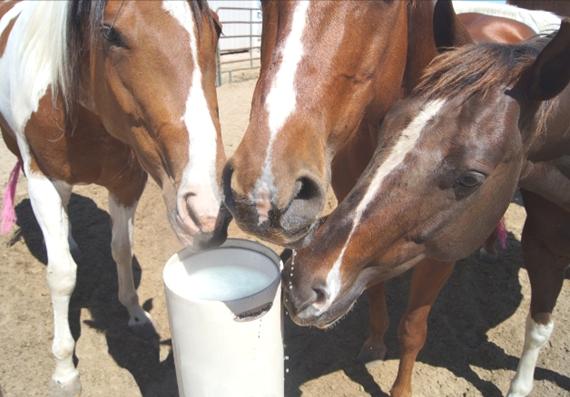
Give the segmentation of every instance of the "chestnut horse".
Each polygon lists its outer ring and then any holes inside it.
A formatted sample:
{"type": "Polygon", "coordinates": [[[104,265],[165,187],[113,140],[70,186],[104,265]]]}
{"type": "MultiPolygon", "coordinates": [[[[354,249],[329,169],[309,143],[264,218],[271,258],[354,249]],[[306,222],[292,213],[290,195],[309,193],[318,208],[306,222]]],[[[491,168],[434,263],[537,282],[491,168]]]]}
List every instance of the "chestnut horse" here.
{"type": "MultiPolygon", "coordinates": [[[[335,1],[262,1],[263,17],[262,54],[260,76],[254,93],[249,125],[240,145],[224,170],[223,183],[225,204],[241,228],[275,243],[290,246],[298,245],[318,223],[318,218],[325,203],[325,194],[331,182],[339,201],[347,194],[372,155],[376,142],[376,131],[384,114],[397,99],[415,85],[422,70],[437,53],[434,31],[434,17],[438,41],[447,46],[460,45],[468,35],[457,20],[449,2],[440,2],[436,5],[426,1],[365,2],[335,1]]],[[[369,360],[383,357],[385,350],[383,339],[388,319],[383,284],[370,291],[370,335],[362,350],[361,359],[369,360]]]]}
{"type": "MultiPolygon", "coordinates": [[[[240,145],[225,169],[223,180],[225,203],[241,228],[266,240],[289,246],[298,245],[318,223],[318,217],[324,206],[325,194],[331,183],[339,202],[347,194],[370,159],[377,142],[377,126],[391,105],[414,86],[424,66],[437,55],[436,43],[448,47],[468,42],[468,34],[456,17],[449,2],[441,1],[434,6],[433,2],[294,2],[262,2],[263,16],[262,58],[260,76],[253,96],[250,122],[240,145]]],[[[383,341],[388,322],[384,286],[380,284],[370,290],[370,334],[363,347],[359,358],[367,361],[384,357],[386,349],[383,341]]],[[[514,30],[518,33],[517,40],[534,34],[531,29],[514,21],[508,26],[502,18],[488,17],[500,24],[487,39],[502,37],[506,42],[514,30]]],[[[468,26],[475,31],[481,30],[481,26],[468,26]]],[[[410,315],[415,304],[411,298],[410,315]]]]}
{"type": "Polygon", "coordinates": [[[212,233],[219,206],[218,178],[225,159],[220,133],[215,86],[215,52],[219,30],[205,1],[162,1],[140,2],[91,1],[11,2],[0,4],[0,124],[6,145],[18,158],[26,177],[31,204],[43,234],[48,254],[47,279],[51,294],[54,317],[54,336],[52,349],[55,360],[53,378],[56,394],[76,394],[80,386],[78,372],[73,363],[74,342],[68,323],[69,300],[76,283],[76,264],[70,253],[71,234],[66,208],[74,184],[95,183],[109,190],[109,209],[112,222],[112,254],[117,264],[119,299],[129,312],[129,326],[148,328],[152,323],[141,307],[134,286],[131,262],[131,249],[134,213],[149,173],[161,188],[170,222],[179,239],[186,244],[206,241],[212,233]]]}
{"type": "MultiPolygon", "coordinates": [[[[285,269],[286,300],[291,317],[300,324],[327,327],[346,314],[364,289],[417,266],[412,281],[412,294],[423,294],[424,301],[410,320],[400,325],[401,338],[421,321],[425,330],[425,316],[456,261],[470,254],[485,240],[507,208],[515,190],[521,188],[527,213],[522,239],[523,252],[532,290],[531,302],[522,356],[508,396],[527,396],[532,389],[533,375],[539,350],[546,344],[553,330],[551,315],[563,282],[565,270],[570,262],[570,139],[568,127],[570,123],[570,19],[565,19],[556,35],[541,37],[516,45],[484,44],[465,46],[437,57],[411,96],[393,107],[386,117],[379,133],[381,141],[369,165],[351,192],[314,234],[309,245],[301,249],[285,269]],[[440,263],[441,269],[434,272],[425,263],[440,263]]],[[[397,379],[393,395],[410,395],[411,389],[405,385],[404,393],[397,379]]],[[[410,338],[408,342],[416,345],[415,355],[424,341],[410,338]]],[[[413,366],[414,356],[406,365],[413,366]]]]}

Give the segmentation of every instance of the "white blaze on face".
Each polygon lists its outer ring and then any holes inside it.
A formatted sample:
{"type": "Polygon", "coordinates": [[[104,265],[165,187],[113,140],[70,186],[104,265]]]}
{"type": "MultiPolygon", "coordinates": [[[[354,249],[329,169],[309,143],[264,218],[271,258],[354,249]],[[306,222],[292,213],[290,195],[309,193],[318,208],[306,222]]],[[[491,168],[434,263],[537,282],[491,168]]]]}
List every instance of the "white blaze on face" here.
{"type": "Polygon", "coordinates": [[[407,154],[411,152],[415,147],[427,122],[437,114],[446,101],[439,99],[427,103],[420,112],[401,133],[395,145],[391,148],[389,153],[385,160],[376,171],[368,188],[364,196],[358,205],[353,215],[353,222],[351,230],[339,255],[328,274],[326,281],[329,294],[329,298],[322,310],[324,312],[334,300],[341,289],[341,283],[340,268],[342,264],[343,257],[353,234],[360,223],[362,217],[367,208],[377,195],[381,188],[386,177],[392,173],[404,160],[407,154]]]}
{"type": "MultiPolygon", "coordinates": [[[[265,102],[265,106],[268,116],[269,139],[262,173],[255,186],[253,199],[260,196],[265,199],[270,198],[274,192],[273,177],[271,169],[272,147],[277,135],[296,106],[296,98],[295,79],[298,66],[303,56],[303,45],[302,38],[305,27],[310,1],[300,0],[295,5],[291,25],[291,29],[286,38],[283,45],[280,49],[281,63],[275,75],[265,102]]],[[[263,221],[260,215],[260,222],[263,221]]]]}
{"type": "Polygon", "coordinates": [[[188,33],[193,65],[192,80],[186,102],[185,112],[182,118],[189,136],[188,162],[183,172],[182,180],[179,188],[177,203],[185,200],[185,195],[189,193],[193,194],[192,208],[198,216],[216,216],[219,208],[219,194],[216,177],[217,132],[208,107],[202,83],[202,77],[197,50],[198,46],[193,15],[188,1],[163,1],[163,8],[176,19],[188,33]]]}

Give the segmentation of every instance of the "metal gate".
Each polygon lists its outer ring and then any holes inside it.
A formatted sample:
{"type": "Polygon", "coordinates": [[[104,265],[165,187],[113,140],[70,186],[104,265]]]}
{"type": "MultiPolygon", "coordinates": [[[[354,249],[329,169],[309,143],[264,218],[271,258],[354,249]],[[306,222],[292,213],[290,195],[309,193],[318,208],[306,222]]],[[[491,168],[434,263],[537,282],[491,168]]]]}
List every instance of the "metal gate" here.
{"type": "Polygon", "coordinates": [[[250,79],[257,78],[259,70],[260,60],[261,20],[261,9],[258,7],[232,6],[215,7],[223,27],[224,33],[220,36],[217,53],[217,85],[219,86],[225,83],[250,79]]]}

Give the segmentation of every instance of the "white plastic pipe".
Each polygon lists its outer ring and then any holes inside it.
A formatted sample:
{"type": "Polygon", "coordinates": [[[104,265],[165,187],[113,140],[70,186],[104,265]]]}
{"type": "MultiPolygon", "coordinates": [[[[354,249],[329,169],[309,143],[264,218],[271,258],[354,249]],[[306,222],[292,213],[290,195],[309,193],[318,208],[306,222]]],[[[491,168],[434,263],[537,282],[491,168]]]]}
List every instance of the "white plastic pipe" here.
{"type": "Polygon", "coordinates": [[[282,319],[280,277],[280,258],[270,249],[255,242],[229,238],[226,243],[217,249],[196,253],[186,249],[172,256],[166,264],[163,274],[179,392],[181,397],[284,397],[284,364],[282,334],[282,319]]]}

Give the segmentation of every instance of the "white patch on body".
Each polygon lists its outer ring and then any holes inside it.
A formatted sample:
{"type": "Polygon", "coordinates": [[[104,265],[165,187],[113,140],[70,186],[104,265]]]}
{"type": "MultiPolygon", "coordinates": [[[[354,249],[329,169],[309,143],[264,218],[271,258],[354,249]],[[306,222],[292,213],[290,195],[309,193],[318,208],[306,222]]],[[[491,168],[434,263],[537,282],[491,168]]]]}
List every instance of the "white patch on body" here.
{"type": "Polygon", "coordinates": [[[291,28],[280,50],[281,63],[275,75],[265,102],[265,106],[268,116],[269,137],[263,169],[260,177],[256,183],[252,197],[252,201],[261,201],[258,207],[260,224],[267,219],[269,209],[265,201],[270,201],[275,191],[272,170],[272,149],[274,141],[291,113],[296,109],[296,97],[295,80],[297,69],[304,52],[302,39],[310,2],[306,1],[298,1],[293,12],[291,28]]]}
{"type": "Polygon", "coordinates": [[[24,136],[24,129],[30,117],[38,108],[39,103],[49,86],[56,87],[64,84],[62,71],[66,56],[66,42],[68,3],[63,1],[16,2],[10,10],[5,13],[0,20],[0,34],[3,33],[12,20],[17,17],[12,28],[3,54],[0,60],[0,112],[16,135],[17,143],[22,157],[24,171],[29,175],[30,154],[27,142],[24,136]]]}
{"type": "Polygon", "coordinates": [[[422,110],[409,124],[402,132],[396,144],[391,148],[389,153],[382,165],[376,170],[371,182],[364,196],[358,205],[353,215],[353,222],[351,230],[341,251],[328,274],[326,281],[329,298],[320,310],[324,312],[334,301],[341,288],[341,279],[340,270],[345,252],[355,231],[359,225],[363,214],[380,190],[385,179],[389,175],[403,162],[407,154],[411,152],[415,147],[427,122],[437,114],[446,101],[442,99],[438,99],[430,102],[425,105],[422,110]]]}
{"type": "Polygon", "coordinates": [[[193,193],[189,200],[193,211],[200,217],[216,217],[219,208],[220,196],[216,176],[217,132],[208,107],[202,83],[202,73],[199,65],[197,35],[195,29],[195,22],[189,5],[187,1],[166,0],[162,3],[164,9],[177,20],[188,33],[193,65],[192,79],[186,103],[185,113],[182,118],[187,130],[189,138],[188,157],[188,163],[184,169],[181,183],[177,193],[177,199],[178,205],[186,205],[186,194],[193,193]]]}
{"type": "Polygon", "coordinates": [[[511,383],[507,397],[524,397],[530,394],[533,386],[534,374],[536,364],[540,350],[548,341],[552,333],[554,325],[552,321],[547,324],[538,324],[529,315],[527,319],[524,346],[515,377],[511,383]]]}

